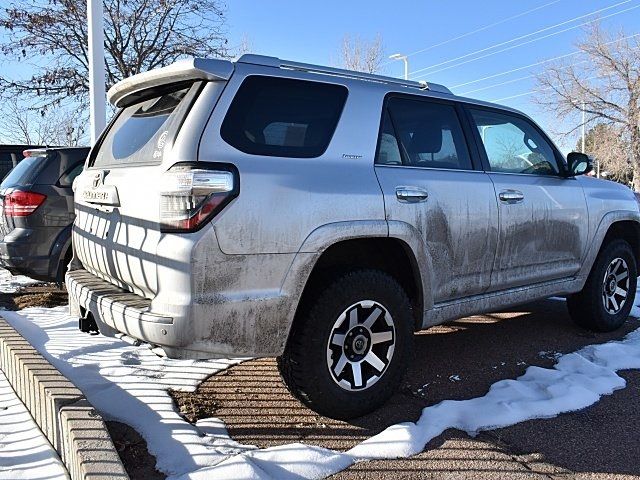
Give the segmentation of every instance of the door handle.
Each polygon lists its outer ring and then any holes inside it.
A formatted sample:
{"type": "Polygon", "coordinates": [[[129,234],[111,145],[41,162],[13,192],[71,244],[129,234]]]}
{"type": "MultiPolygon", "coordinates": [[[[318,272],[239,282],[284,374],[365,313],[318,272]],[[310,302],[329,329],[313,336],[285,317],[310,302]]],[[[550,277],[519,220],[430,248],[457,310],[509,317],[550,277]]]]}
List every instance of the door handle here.
{"type": "Polygon", "coordinates": [[[523,202],[524,198],[524,194],[522,192],[515,190],[505,190],[499,193],[499,198],[502,202],[511,204],[523,202]]]}
{"type": "Polygon", "coordinates": [[[399,201],[405,203],[414,203],[423,202],[428,199],[428,192],[420,187],[396,187],[396,196],[399,201]]]}

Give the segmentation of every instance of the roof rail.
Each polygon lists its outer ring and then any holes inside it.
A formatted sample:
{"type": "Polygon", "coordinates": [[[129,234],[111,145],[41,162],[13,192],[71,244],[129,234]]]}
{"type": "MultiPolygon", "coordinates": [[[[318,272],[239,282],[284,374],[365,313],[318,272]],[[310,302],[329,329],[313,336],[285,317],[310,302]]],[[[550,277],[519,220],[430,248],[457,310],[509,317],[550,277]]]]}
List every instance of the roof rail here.
{"type": "Polygon", "coordinates": [[[339,68],[329,67],[284,60],[275,57],[251,54],[243,54],[236,62],[241,63],[303,71],[307,72],[327,74],[337,76],[362,80],[398,85],[441,93],[453,94],[448,88],[442,85],[423,81],[418,82],[380,75],[354,71],[339,68]]]}

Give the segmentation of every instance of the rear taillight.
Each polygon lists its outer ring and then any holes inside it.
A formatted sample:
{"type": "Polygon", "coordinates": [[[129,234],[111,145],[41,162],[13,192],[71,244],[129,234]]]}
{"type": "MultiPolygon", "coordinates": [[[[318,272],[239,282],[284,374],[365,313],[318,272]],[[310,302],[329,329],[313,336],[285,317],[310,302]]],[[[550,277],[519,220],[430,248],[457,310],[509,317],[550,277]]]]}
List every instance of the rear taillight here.
{"type": "Polygon", "coordinates": [[[4,196],[3,204],[4,214],[10,217],[23,217],[31,214],[46,200],[46,195],[35,192],[23,191],[14,191],[4,196]]]}
{"type": "Polygon", "coordinates": [[[204,169],[200,165],[184,164],[177,164],[164,174],[160,200],[160,226],[162,232],[193,232],[202,227],[224,208],[239,193],[239,182],[237,170],[229,165],[208,164],[204,169]]]}

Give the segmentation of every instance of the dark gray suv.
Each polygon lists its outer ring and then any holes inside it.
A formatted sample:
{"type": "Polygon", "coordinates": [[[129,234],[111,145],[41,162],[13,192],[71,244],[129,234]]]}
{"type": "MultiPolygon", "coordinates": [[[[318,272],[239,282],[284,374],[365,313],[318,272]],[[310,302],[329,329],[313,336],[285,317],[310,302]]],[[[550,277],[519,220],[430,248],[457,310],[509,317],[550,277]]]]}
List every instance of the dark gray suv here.
{"type": "Polygon", "coordinates": [[[82,170],[84,161],[89,151],[89,148],[48,148],[24,151],[26,158],[18,163],[3,180],[0,186],[0,265],[12,272],[26,275],[39,280],[62,282],[65,268],[71,257],[71,227],[74,219],[72,182],[82,170]]]}

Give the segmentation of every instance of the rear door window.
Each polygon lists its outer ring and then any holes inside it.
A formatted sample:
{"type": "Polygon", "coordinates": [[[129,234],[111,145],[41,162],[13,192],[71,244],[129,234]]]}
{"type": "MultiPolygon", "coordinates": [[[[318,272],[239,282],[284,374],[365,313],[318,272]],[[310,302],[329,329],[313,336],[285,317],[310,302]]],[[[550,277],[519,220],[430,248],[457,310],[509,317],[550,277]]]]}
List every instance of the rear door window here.
{"type": "Polygon", "coordinates": [[[257,155],[305,158],[321,156],[328,146],[335,130],[347,97],[347,88],[339,85],[272,77],[252,76],[244,80],[229,108],[221,127],[221,136],[229,144],[242,152],[257,155]]]}
{"type": "Polygon", "coordinates": [[[455,107],[449,104],[401,97],[392,97],[386,103],[376,163],[383,165],[399,165],[428,168],[472,170],[472,165],[465,138],[455,107]]]}
{"type": "Polygon", "coordinates": [[[7,172],[13,168],[13,161],[12,154],[9,152],[0,152],[0,171],[3,172],[7,172]]]}
{"type": "Polygon", "coordinates": [[[125,166],[135,164],[161,163],[165,144],[170,141],[169,135],[175,135],[190,103],[190,99],[196,94],[192,91],[196,88],[190,85],[175,89],[154,97],[124,108],[118,115],[103,140],[92,162],[92,166],[99,167],[125,166]]]}

